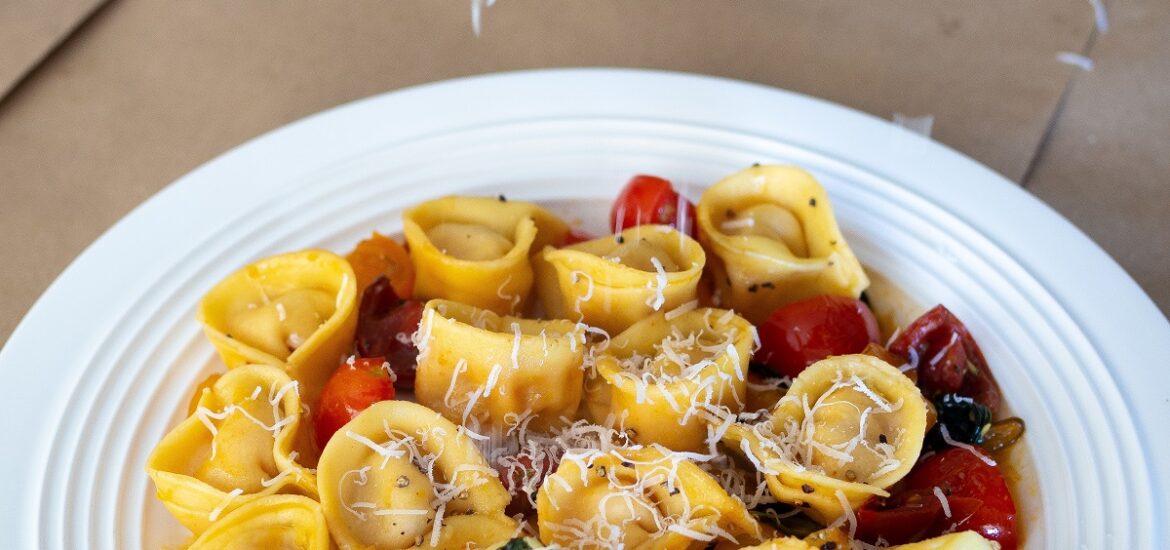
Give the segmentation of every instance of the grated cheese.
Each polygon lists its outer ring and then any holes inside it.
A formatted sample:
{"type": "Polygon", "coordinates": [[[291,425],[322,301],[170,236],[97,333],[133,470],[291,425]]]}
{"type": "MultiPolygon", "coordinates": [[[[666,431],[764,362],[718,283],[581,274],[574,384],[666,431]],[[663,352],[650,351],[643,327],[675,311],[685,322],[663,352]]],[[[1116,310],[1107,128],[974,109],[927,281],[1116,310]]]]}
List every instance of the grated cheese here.
{"type": "Polygon", "coordinates": [[[949,501],[939,486],[933,486],[933,492],[936,497],[939,501],[942,506],[944,513],[945,517],[949,519],[952,517],[951,509],[949,505],[949,501]]]}

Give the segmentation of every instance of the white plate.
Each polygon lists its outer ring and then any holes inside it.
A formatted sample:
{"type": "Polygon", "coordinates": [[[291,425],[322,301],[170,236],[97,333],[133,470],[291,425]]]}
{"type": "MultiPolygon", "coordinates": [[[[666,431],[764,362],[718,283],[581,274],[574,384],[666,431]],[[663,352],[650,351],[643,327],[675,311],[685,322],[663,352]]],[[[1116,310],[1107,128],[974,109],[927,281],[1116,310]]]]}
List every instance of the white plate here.
{"type": "Polygon", "coordinates": [[[1170,325],[1129,277],[1101,250],[1053,211],[991,171],[952,151],[870,116],[806,97],[752,84],[689,75],[623,70],[556,70],[485,76],[411,88],[329,110],[251,141],[183,177],[127,216],[80,256],[38,301],[0,353],[0,372],[8,390],[0,402],[3,490],[0,531],[6,533],[5,548],[148,548],[182,540],[182,533],[156,502],[142,466],[151,448],[178,419],[196,382],[218,366],[193,317],[195,303],[218,279],[255,258],[311,245],[344,251],[373,228],[397,232],[402,207],[445,193],[504,193],[511,197],[557,203],[576,217],[598,220],[605,202],[632,173],[658,173],[690,187],[689,194],[754,161],[796,163],[812,171],[830,191],[840,222],[860,257],[927,305],[941,301],[966,321],[984,347],[1013,411],[1028,420],[1021,501],[1029,548],[1149,548],[1166,543],[1169,445],[1157,423],[1170,419],[1165,360],[1170,356],[1170,325]]]}

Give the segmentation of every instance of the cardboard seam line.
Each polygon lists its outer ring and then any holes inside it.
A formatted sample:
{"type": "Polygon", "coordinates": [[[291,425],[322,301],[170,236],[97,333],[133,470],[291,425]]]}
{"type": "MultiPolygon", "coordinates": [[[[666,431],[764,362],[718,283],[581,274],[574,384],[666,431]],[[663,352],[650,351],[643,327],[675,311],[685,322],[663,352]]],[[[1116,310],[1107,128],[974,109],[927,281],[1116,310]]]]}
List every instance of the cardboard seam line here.
{"type": "MultiPolygon", "coordinates": [[[[1053,133],[1066,105],[1068,94],[1084,71],[1075,67],[1070,69],[1074,72],[1068,79],[1057,100],[1056,105],[1049,118],[1040,139],[1019,182],[1022,188],[1027,189],[1035,169],[1046,155],[1053,133]]],[[[1100,28],[1094,27],[1080,53],[1086,57],[1091,58],[1091,54],[1100,32],[1100,28]]]]}
{"type": "Polygon", "coordinates": [[[57,42],[43,52],[33,63],[28,66],[24,72],[18,75],[6,89],[0,89],[0,111],[2,111],[10,98],[15,96],[22,87],[57,55],[85,28],[89,26],[99,13],[115,2],[111,0],[102,0],[96,4],[61,35],[57,42]]]}

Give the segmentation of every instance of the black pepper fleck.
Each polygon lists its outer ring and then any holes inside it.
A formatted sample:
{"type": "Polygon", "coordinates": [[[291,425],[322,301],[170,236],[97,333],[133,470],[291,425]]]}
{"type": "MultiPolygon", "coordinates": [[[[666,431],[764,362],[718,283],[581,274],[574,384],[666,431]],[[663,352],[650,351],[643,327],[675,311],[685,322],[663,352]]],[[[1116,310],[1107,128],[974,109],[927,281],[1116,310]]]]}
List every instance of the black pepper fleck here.
{"type": "Polygon", "coordinates": [[[756,162],[752,164],[752,167],[759,167],[760,165],[760,163],[758,162],[756,162]]]}
{"type": "Polygon", "coordinates": [[[500,194],[497,199],[501,202],[507,202],[507,200],[504,194],[500,194]]]}
{"type": "Polygon", "coordinates": [[[879,434],[879,442],[883,444],[884,444],[888,443],[888,439],[886,435],[884,434],[879,434]]]}
{"type": "Polygon", "coordinates": [[[671,496],[679,494],[680,490],[676,485],[669,493],[671,496]]]}
{"type": "Polygon", "coordinates": [[[775,287],[774,283],[770,282],[766,282],[761,285],[764,288],[770,289],[774,289],[775,287]]]}
{"type": "Polygon", "coordinates": [[[814,492],[814,488],[811,486],[807,484],[802,484],[801,489],[805,494],[810,494],[814,492]]]}
{"type": "Polygon", "coordinates": [[[599,477],[605,477],[607,476],[607,472],[605,466],[601,466],[600,468],[599,466],[598,473],[599,477]]]}
{"type": "Polygon", "coordinates": [[[620,235],[616,235],[615,239],[618,244],[620,244],[624,243],[624,238],[623,236],[619,234],[620,235]]]}
{"type": "Polygon", "coordinates": [[[816,207],[817,203],[816,199],[814,198],[810,198],[809,201],[809,206],[812,207],[816,207]]]}
{"type": "Polygon", "coordinates": [[[821,550],[836,550],[838,546],[837,543],[830,541],[821,546],[821,550]]]}
{"type": "Polygon", "coordinates": [[[857,478],[857,474],[852,470],[846,470],[845,475],[846,479],[851,482],[856,481],[857,478]]]}
{"type": "Polygon", "coordinates": [[[731,209],[727,209],[724,216],[730,219],[734,219],[736,216],[735,212],[731,209]]]}
{"type": "Polygon", "coordinates": [[[758,286],[757,284],[753,284],[748,287],[748,291],[753,293],[758,291],[758,286]]]}
{"type": "Polygon", "coordinates": [[[633,463],[628,461],[623,461],[622,460],[621,465],[626,468],[631,468],[633,467],[633,463]]]}

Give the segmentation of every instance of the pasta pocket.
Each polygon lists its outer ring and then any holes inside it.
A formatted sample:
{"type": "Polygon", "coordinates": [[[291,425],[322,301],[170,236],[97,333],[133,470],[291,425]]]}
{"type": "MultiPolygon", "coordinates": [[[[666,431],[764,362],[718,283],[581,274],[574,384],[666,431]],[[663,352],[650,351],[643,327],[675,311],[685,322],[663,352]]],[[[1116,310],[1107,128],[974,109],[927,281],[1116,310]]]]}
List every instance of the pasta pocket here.
{"type": "Polygon", "coordinates": [[[850,513],[872,495],[889,496],[885,490],[907,474],[920,456],[927,425],[926,404],[915,384],[896,368],[875,357],[867,355],[848,355],[827,358],[808,367],[793,382],[786,396],[779,401],[768,419],[753,425],[737,424],[730,427],[723,439],[731,450],[742,453],[765,477],[771,493],[782,502],[807,508],[806,513],[824,524],[850,513]]]}
{"type": "Polygon", "coordinates": [[[318,502],[310,498],[292,495],[272,495],[258,498],[227,514],[202,533],[190,546],[188,550],[249,550],[259,548],[291,550],[330,550],[330,539],[326,520],[318,502]]]}
{"type": "Polygon", "coordinates": [[[511,537],[517,524],[503,513],[510,498],[497,476],[463,429],[420,404],[402,401],[382,401],[371,406],[338,431],[325,447],[317,470],[320,501],[335,542],[342,549],[404,549],[413,547],[463,549],[470,543],[481,548],[511,537]]]}
{"type": "Polygon", "coordinates": [[[294,493],[317,497],[315,476],[297,461],[302,457],[311,458],[310,432],[301,421],[302,408],[297,383],[278,367],[266,365],[245,365],[229,371],[204,390],[193,413],[164,437],[147,460],[147,472],[154,481],[158,497],[179,522],[196,534],[200,533],[224,514],[258,498],[279,493],[294,493]]]}
{"type": "Polygon", "coordinates": [[[301,385],[302,399],[313,407],[323,386],[351,345],[357,321],[355,302],[357,290],[353,270],[346,260],[328,251],[308,250],[275,256],[256,262],[227,277],[204,296],[198,310],[198,317],[210,339],[229,369],[245,364],[282,365],[301,385]]]}
{"type": "Polygon", "coordinates": [[[639,321],[615,337],[596,359],[596,377],[586,382],[586,409],[592,422],[606,425],[610,418],[635,441],[642,444],[659,444],[675,450],[698,450],[705,447],[708,437],[708,420],[726,415],[720,409],[728,409],[733,415],[744,409],[748,363],[752,353],[754,329],[749,322],[730,311],[704,308],[683,312],[659,313],[639,321]]]}
{"type": "Polygon", "coordinates": [[[421,299],[447,299],[491,310],[499,315],[525,311],[533,282],[533,271],[529,255],[551,244],[559,243],[569,231],[567,225],[545,209],[531,203],[478,197],[450,196],[423,203],[403,213],[404,233],[416,273],[414,296],[421,299]]]}
{"type": "Polygon", "coordinates": [[[625,230],[618,234],[559,248],[545,248],[537,265],[538,288],[542,305],[547,316],[555,318],[566,318],[601,328],[612,334],[622,331],[640,319],[661,311],[668,311],[697,298],[697,287],[707,257],[698,242],[668,226],[644,225],[625,230]]]}
{"type": "Polygon", "coordinates": [[[830,294],[857,297],[870,284],[867,276],[839,230],[826,192],[810,174],[793,166],[755,166],[726,177],[705,191],[696,209],[700,242],[715,255],[709,263],[715,289],[716,305],[732,308],[756,324],[760,324],[778,307],[815,295],[830,294]]]}
{"type": "Polygon", "coordinates": [[[562,423],[560,417],[573,418],[580,403],[583,379],[584,330],[573,323],[565,320],[544,321],[497,315],[491,311],[444,300],[432,300],[425,305],[420,325],[418,366],[414,389],[419,402],[440,412],[452,421],[475,426],[485,424],[501,434],[508,418],[531,418],[530,427],[541,431],[562,423]]]}
{"type": "Polygon", "coordinates": [[[543,484],[537,496],[537,510],[540,538],[545,544],[582,549],[616,548],[643,549],[685,549],[705,546],[716,539],[740,543],[755,542],[761,539],[761,529],[741,501],[728,495],[718,482],[692,462],[677,454],[666,454],[654,447],[566,454],[557,469],[543,484]]]}

